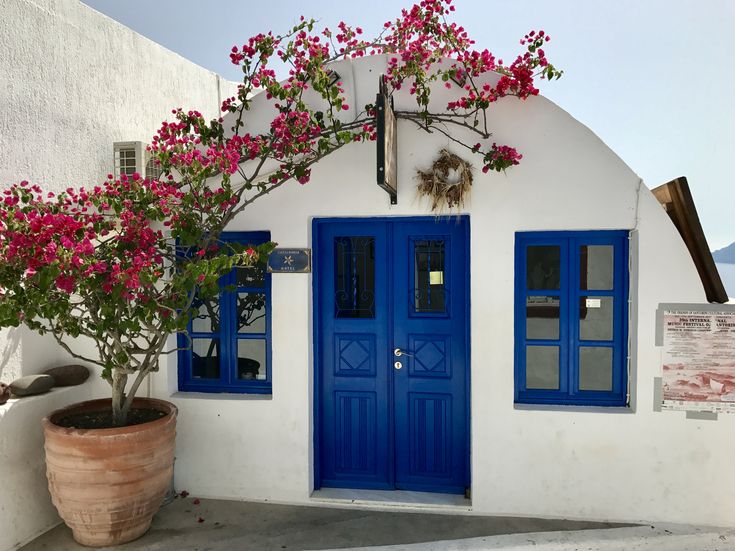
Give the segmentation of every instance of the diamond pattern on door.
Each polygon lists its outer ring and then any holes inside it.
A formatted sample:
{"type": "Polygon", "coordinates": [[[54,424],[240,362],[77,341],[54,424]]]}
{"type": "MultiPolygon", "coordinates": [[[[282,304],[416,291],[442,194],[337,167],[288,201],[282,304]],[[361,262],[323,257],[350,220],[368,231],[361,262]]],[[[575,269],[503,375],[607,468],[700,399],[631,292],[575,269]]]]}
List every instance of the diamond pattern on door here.
{"type": "Polygon", "coordinates": [[[450,337],[439,335],[421,335],[420,337],[409,335],[409,345],[413,354],[413,358],[411,364],[410,375],[416,377],[447,377],[451,376],[450,347],[450,337]]]}
{"type": "Polygon", "coordinates": [[[336,334],[335,339],[336,351],[335,356],[337,360],[335,368],[335,375],[350,376],[367,376],[374,375],[375,371],[375,339],[373,335],[336,334]]]}

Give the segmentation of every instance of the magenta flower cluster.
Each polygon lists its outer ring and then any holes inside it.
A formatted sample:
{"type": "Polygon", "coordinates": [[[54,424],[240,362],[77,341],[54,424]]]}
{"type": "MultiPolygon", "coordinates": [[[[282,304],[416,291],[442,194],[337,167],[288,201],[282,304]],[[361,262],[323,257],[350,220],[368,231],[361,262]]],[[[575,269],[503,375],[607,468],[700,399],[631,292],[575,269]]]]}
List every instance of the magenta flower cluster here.
{"type": "MultiPolygon", "coordinates": [[[[231,49],[230,60],[241,68],[244,77],[235,96],[222,101],[220,117],[208,121],[196,110],[173,109],[173,120],[163,122],[148,148],[165,176],[157,179],[111,175],[99,185],[45,194],[39,186],[22,182],[3,191],[0,211],[0,327],[24,323],[36,330],[52,333],[64,347],[63,335],[84,335],[96,343],[100,358],[75,356],[103,366],[104,377],[112,383],[117,420],[125,416],[120,411],[127,375],[139,371],[135,389],[144,375],[155,369],[169,333],[186,328],[194,298],[216,295],[218,279],[237,265],[249,265],[274,245],[251,247],[225,246],[217,240],[224,228],[253,202],[289,181],[309,182],[313,165],[344,146],[376,139],[375,106],[348,104],[343,83],[330,65],[335,61],[379,54],[386,55],[388,94],[404,88],[416,99],[416,109],[395,114],[427,131],[440,133],[483,158],[482,172],[505,170],[519,163],[523,156],[510,145],[490,143],[488,109],[506,96],[523,100],[539,94],[535,79],[556,79],[562,74],[548,61],[543,46],[550,40],[544,31],[530,32],[520,42],[526,50],[507,66],[486,50],[478,50],[464,28],[451,20],[452,0],[422,0],[385,25],[378,36],[366,40],[362,28],[339,23],[335,29],[315,30],[316,21],[303,18],[284,34],[262,33],[231,49]],[[249,115],[257,93],[275,109],[274,117],[260,134],[248,129],[249,115]],[[449,103],[436,107],[431,101],[431,89],[440,82],[453,93],[449,103]],[[280,81],[273,67],[276,62],[289,68],[285,79],[280,81]],[[467,143],[455,136],[468,133],[476,135],[467,143]],[[453,134],[447,129],[455,124],[461,133],[453,134]]],[[[124,399],[129,407],[134,391],[124,399]]]]}

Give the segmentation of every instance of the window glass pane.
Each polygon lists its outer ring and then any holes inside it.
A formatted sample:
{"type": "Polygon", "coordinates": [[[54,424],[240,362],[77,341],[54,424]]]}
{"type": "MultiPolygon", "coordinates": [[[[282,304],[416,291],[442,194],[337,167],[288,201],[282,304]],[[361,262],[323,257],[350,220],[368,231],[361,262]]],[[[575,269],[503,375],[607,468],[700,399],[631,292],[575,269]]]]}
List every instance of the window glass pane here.
{"type": "Polygon", "coordinates": [[[220,375],[220,367],[219,360],[220,356],[219,349],[219,341],[216,339],[192,339],[192,377],[196,379],[219,379],[220,375]]]}
{"type": "Polygon", "coordinates": [[[600,297],[588,296],[580,298],[579,308],[580,312],[579,331],[581,340],[612,340],[613,336],[613,297],[600,297]]]}
{"type": "Polygon", "coordinates": [[[261,339],[239,339],[237,342],[237,375],[238,379],[251,379],[264,380],[267,378],[266,367],[266,341],[261,339]]]}
{"type": "Polygon", "coordinates": [[[238,287],[242,287],[261,288],[265,287],[265,266],[258,264],[254,266],[244,267],[236,267],[236,283],[238,287]]]}
{"type": "Polygon", "coordinates": [[[265,333],[266,329],[266,295],[263,293],[247,293],[241,292],[237,294],[236,312],[237,310],[237,331],[240,333],[265,333]]]}
{"type": "Polygon", "coordinates": [[[220,312],[219,311],[219,301],[217,297],[205,300],[196,297],[192,304],[192,332],[197,333],[217,333],[219,329],[220,312]]]}
{"type": "Polygon", "coordinates": [[[414,312],[426,312],[441,313],[445,312],[445,289],[444,284],[445,262],[445,245],[444,240],[422,240],[414,242],[414,259],[415,263],[414,284],[414,312]]]}
{"type": "Polygon", "coordinates": [[[580,247],[580,288],[583,290],[613,290],[613,270],[614,248],[612,245],[589,245],[580,247]]]}
{"type": "Polygon", "coordinates": [[[544,296],[529,296],[526,300],[526,311],[527,315],[526,324],[526,339],[540,339],[555,340],[559,338],[559,330],[560,302],[558,297],[544,296]]]}
{"type": "Polygon", "coordinates": [[[559,389],[559,347],[555,346],[526,346],[526,389],[559,389]]]}
{"type": "Polygon", "coordinates": [[[604,347],[580,347],[579,352],[579,386],[580,390],[589,390],[608,391],[612,390],[612,364],[613,352],[612,348],[604,347]]]}
{"type": "Polygon", "coordinates": [[[335,237],[335,316],[339,318],[374,318],[375,274],[375,246],[373,237],[335,237]]]}
{"type": "Polygon", "coordinates": [[[528,289],[539,289],[556,290],[560,288],[560,246],[528,246],[526,258],[527,260],[527,272],[526,276],[528,289]]]}

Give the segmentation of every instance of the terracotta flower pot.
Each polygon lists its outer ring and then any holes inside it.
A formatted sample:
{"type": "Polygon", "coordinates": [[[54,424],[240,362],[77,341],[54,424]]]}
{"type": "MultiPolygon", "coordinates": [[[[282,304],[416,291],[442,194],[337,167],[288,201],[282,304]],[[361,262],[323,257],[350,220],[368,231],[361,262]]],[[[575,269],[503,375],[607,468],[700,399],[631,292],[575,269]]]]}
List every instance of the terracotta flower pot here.
{"type": "Polygon", "coordinates": [[[55,411],[43,419],[48,483],[53,503],[64,521],[72,529],[74,538],[79,544],[97,547],[114,545],[134,540],[144,534],[149,528],[153,517],[159,508],[173,477],[175,431],[177,408],[171,403],[155,399],[135,398],[133,406],[154,409],[167,413],[164,417],[151,422],[126,427],[103,429],[79,429],[58,427],[54,422],[69,414],[84,411],[98,411],[111,408],[109,399],[83,402],[55,411]]]}

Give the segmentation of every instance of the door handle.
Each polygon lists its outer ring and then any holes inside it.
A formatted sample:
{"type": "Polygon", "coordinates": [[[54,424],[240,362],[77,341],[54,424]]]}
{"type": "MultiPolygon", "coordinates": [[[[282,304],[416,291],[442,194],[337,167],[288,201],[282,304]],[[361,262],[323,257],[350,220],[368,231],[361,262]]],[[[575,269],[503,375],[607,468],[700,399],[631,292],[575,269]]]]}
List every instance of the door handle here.
{"type": "Polygon", "coordinates": [[[402,350],[400,348],[396,348],[394,351],[394,355],[397,357],[404,356],[413,356],[413,354],[402,350]]]}

